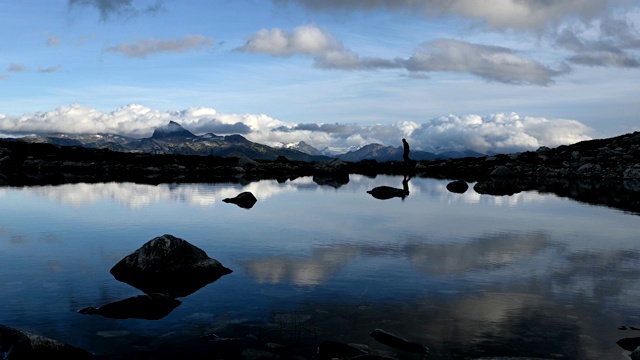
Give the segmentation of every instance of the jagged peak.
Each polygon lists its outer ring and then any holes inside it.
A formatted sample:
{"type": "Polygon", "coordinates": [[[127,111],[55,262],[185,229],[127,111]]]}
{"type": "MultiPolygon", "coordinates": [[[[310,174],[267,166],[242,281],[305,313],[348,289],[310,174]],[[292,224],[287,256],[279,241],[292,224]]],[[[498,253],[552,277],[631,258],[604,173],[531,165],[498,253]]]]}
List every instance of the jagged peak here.
{"type": "Polygon", "coordinates": [[[197,136],[196,135],[187,130],[178,123],[174,121],[170,121],[167,125],[162,126],[155,129],[152,138],[181,137],[193,138],[197,136]]]}

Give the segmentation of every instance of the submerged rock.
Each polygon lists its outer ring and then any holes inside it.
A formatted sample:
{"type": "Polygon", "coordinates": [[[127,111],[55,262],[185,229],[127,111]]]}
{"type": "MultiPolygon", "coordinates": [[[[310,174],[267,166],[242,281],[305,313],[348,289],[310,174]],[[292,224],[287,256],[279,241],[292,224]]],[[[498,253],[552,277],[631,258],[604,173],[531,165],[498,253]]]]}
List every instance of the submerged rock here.
{"type": "Polygon", "coordinates": [[[236,204],[240,207],[249,209],[253,207],[257,201],[256,197],[250,192],[242,192],[235,197],[233,198],[227,198],[223,199],[223,202],[236,204]]]}
{"type": "Polygon", "coordinates": [[[416,342],[412,342],[395,335],[380,329],[376,329],[369,334],[375,339],[375,340],[383,344],[391,347],[397,349],[409,352],[417,353],[422,354],[429,354],[429,349],[425,346],[416,342]]]}
{"type": "Polygon", "coordinates": [[[184,297],[194,292],[204,286],[215,281],[221,277],[232,272],[218,261],[209,257],[205,252],[186,241],[168,234],[164,234],[149,241],[135,251],[118,262],[109,272],[118,280],[133,286],[148,294],[153,293],[162,293],[174,297],[184,297]]]}
{"type": "Polygon", "coordinates": [[[25,360],[52,359],[57,358],[73,360],[79,360],[90,359],[94,356],[90,352],[49,338],[1,325],[0,326],[0,358],[14,360],[25,360]]]}
{"type": "Polygon", "coordinates": [[[165,317],[181,304],[181,301],[172,298],[163,294],[154,293],[150,294],[140,295],[104,305],[98,308],[88,307],[77,311],[83,314],[97,314],[105,317],[117,319],[126,319],[133,318],[151,320],[157,320],[165,317]]]}

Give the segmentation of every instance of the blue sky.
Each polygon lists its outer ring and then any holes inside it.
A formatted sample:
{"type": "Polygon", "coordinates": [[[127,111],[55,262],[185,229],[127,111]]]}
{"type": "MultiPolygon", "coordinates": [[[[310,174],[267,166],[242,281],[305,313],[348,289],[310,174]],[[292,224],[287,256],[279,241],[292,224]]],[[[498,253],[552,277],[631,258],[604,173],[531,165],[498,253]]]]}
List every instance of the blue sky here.
{"type": "Polygon", "coordinates": [[[399,147],[402,136],[423,150],[470,149],[481,151],[518,151],[640,131],[640,2],[633,0],[447,0],[210,0],[206,1],[114,0],[27,0],[2,3],[0,21],[4,36],[0,37],[0,134],[11,136],[40,132],[112,132],[134,136],[149,136],[153,129],[173,119],[195,133],[215,132],[221,135],[239,129],[248,139],[272,145],[304,141],[316,147],[350,148],[376,142],[399,147]]]}

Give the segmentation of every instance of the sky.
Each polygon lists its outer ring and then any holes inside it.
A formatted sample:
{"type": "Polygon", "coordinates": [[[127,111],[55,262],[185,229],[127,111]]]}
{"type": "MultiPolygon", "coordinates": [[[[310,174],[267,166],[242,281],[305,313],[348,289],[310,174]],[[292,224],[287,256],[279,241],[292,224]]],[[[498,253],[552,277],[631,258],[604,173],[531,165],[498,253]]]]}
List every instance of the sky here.
{"type": "Polygon", "coordinates": [[[0,4],[0,136],[54,132],[79,133],[113,133],[135,137],[149,137],[155,128],[174,120],[193,133],[241,134],[250,140],[274,146],[304,141],[317,148],[349,149],[374,143],[398,147],[405,137],[413,148],[427,151],[472,150],[483,152],[517,152],[640,131],[640,0],[321,0],[14,0],[0,4]]]}

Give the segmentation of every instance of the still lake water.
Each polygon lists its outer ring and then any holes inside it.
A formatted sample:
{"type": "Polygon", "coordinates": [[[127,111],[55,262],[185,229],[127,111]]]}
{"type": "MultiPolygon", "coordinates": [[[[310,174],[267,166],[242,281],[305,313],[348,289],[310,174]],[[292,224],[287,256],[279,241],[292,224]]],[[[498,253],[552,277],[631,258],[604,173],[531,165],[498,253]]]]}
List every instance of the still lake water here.
{"type": "Polygon", "coordinates": [[[443,180],[414,178],[409,182],[410,196],[379,201],[365,192],[380,185],[402,187],[402,177],[351,175],[349,183],[338,188],[318,185],[306,177],[284,182],[262,181],[246,184],[160,184],[109,183],[0,188],[0,324],[50,337],[102,355],[173,348],[185,352],[195,345],[205,352],[214,344],[199,337],[213,333],[222,336],[249,337],[260,343],[316,345],[323,340],[362,344],[374,351],[402,358],[421,358],[378,344],[367,334],[377,327],[431,347],[431,359],[495,356],[526,356],[559,359],[628,359],[615,342],[622,338],[640,336],[640,331],[618,329],[621,325],[640,327],[640,217],[611,208],[592,206],[547,194],[525,192],[510,196],[479,195],[471,188],[464,194],[449,193],[443,180]],[[234,272],[182,299],[182,304],[162,320],[114,319],[77,313],[82,307],[96,307],[141,294],[139,290],[113,279],[108,269],[152,238],[169,233],[198,246],[234,272]],[[259,201],[249,210],[220,200],[250,190],[259,201]]]}

